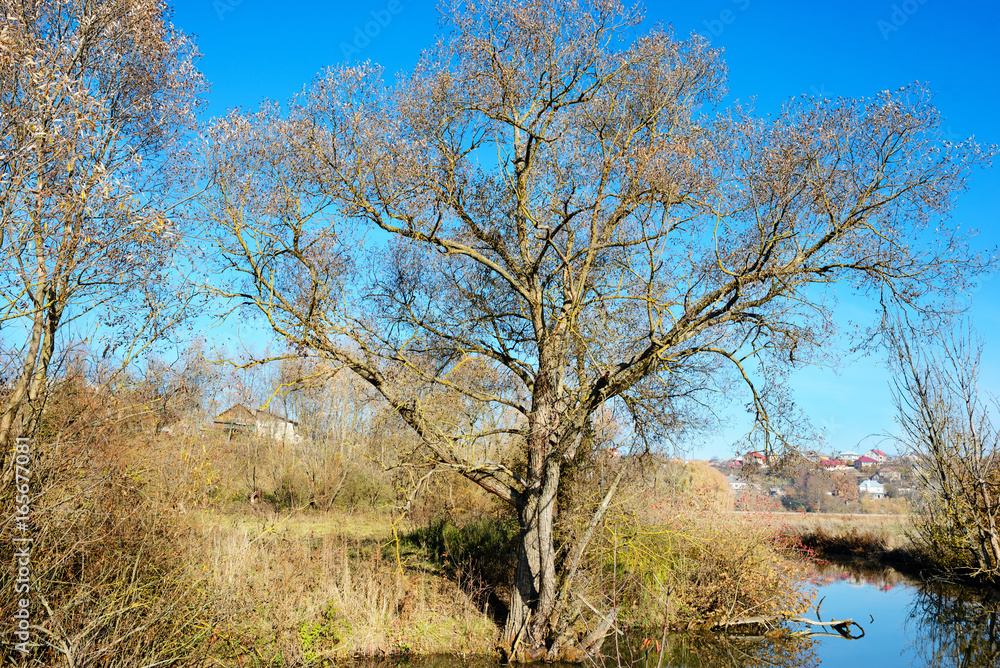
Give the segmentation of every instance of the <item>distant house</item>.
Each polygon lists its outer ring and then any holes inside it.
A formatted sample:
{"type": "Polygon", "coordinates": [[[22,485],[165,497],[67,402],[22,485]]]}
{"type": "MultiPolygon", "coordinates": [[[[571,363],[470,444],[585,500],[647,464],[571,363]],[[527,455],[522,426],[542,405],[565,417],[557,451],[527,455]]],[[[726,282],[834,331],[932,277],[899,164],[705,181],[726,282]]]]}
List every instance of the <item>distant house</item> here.
{"type": "Polygon", "coordinates": [[[854,462],[854,467],[860,469],[865,468],[869,468],[875,466],[880,462],[866,455],[858,458],[854,462]]]}
{"type": "Polygon", "coordinates": [[[872,449],[867,452],[865,456],[870,458],[874,460],[879,464],[885,463],[888,459],[887,454],[880,450],[872,449]]]}
{"type": "Polygon", "coordinates": [[[845,461],[838,459],[834,459],[830,460],[824,460],[819,463],[819,466],[829,471],[842,470],[846,470],[851,468],[845,461]]]}
{"type": "Polygon", "coordinates": [[[843,460],[846,462],[852,462],[856,460],[861,457],[860,453],[855,452],[851,451],[844,451],[839,454],[838,459],[843,460]]]}
{"type": "Polygon", "coordinates": [[[767,457],[763,454],[759,452],[749,452],[743,456],[741,464],[744,466],[756,464],[761,468],[767,468],[768,466],[767,457]]]}
{"type": "Polygon", "coordinates": [[[727,482],[729,483],[730,487],[733,491],[740,491],[744,490],[748,487],[748,483],[744,478],[740,478],[733,474],[730,474],[727,478],[727,482]]]}
{"type": "Polygon", "coordinates": [[[297,442],[301,440],[301,436],[295,433],[296,422],[262,409],[254,410],[241,404],[237,404],[216,416],[212,423],[215,428],[227,432],[230,438],[237,434],[255,434],[283,442],[297,442]]]}
{"type": "Polygon", "coordinates": [[[223,430],[228,432],[230,438],[237,434],[251,434],[256,433],[256,421],[253,413],[254,412],[242,405],[237,404],[216,416],[213,421],[213,427],[219,430],[223,430]]]}
{"type": "Polygon", "coordinates": [[[870,494],[871,498],[880,499],[885,497],[885,487],[882,483],[872,479],[861,482],[858,487],[860,494],[870,494]]]}
{"type": "Polygon", "coordinates": [[[895,469],[882,467],[880,470],[878,476],[881,481],[886,482],[897,482],[901,480],[901,472],[895,469]]]}

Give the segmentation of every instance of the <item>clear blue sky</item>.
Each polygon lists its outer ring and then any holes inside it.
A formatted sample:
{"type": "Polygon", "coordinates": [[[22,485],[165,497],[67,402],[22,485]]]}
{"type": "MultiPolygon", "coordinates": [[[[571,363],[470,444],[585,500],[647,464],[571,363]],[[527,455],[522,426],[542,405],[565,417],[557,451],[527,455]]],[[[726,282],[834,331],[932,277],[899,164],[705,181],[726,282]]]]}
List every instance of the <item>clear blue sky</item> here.
{"type": "MultiPolygon", "coordinates": [[[[799,95],[868,96],[916,81],[929,83],[952,138],[963,139],[972,135],[985,144],[1000,143],[1000,3],[934,0],[816,0],[796,3],[771,0],[686,0],[647,5],[648,23],[671,24],[679,37],[697,31],[725,50],[731,100],[752,101],[760,114],[775,112],[788,98],[799,95]]],[[[435,3],[410,0],[357,0],[353,2],[266,2],[262,0],[181,0],[175,3],[175,25],[195,37],[203,56],[200,67],[212,85],[208,115],[219,115],[234,107],[253,111],[264,98],[284,103],[324,68],[343,61],[371,59],[391,73],[412,68],[421,50],[431,44],[438,27],[435,3]],[[357,37],[367,28],[374,37],[357,37]]],[[[796,400],[827,435],[829,450],[854,449],[865,436],[894,429],[887,377],[879,360],[845,358],[840,370],[814,368],[797,373],[792,380],[796,400]]],[[[996,204],[1000,185],[1000,167],[975,172],[969,189],[960,199],[954,216],[959,223],[980,229],[979,248],[992,249],[1000,243],[996,204]]],[[[988,386],[1000,390],[1000,343],[994,333],[1000,332],[1000,281],[989,277],[970,297],[975,324],[986,339],[985,374],[988,386]]],[[[690,456],[730,456],[736,428],[708,440],[690,456]]],[[[838,317],[845,321],[867,311],[863,304],[843,303],[838,317]]],[[[735,412],[746,398],[733,402],[735,412]]]]}

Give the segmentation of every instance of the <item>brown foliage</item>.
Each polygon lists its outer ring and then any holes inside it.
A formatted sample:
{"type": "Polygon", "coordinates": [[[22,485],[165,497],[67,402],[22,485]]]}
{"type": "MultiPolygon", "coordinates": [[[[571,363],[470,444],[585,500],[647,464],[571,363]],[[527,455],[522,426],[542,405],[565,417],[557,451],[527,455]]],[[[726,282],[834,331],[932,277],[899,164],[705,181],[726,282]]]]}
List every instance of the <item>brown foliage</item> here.
{"type": "MultiPolygon", "coordinates": [[[[167,666],[192,665],[208,626],[208,597],[192,573],[183,530],[163,515],[146,494],[136,459],[128,455],[134,446],[126,443],[120,414],[129,414],[128,406],[92,388],[79,377],[70,377],[58,384],[40,421],[45,429],[26,445],[30,475],[30,590],[22,595],[29,601],[32,627],[29,655],[15,654],[12,624],[3,625],[0,635],[5,660],[27,659],[30,665],[78,667],[88,665],[130,668],[158,663],[167,666]]],[[[13,565],[14,539],[26,536],[7,513],[0,524],[0,560],[13,565]]],[[[14,583],[15,569],[0,569],[0,614],[9,620],[17,604],[14,583]]]]}

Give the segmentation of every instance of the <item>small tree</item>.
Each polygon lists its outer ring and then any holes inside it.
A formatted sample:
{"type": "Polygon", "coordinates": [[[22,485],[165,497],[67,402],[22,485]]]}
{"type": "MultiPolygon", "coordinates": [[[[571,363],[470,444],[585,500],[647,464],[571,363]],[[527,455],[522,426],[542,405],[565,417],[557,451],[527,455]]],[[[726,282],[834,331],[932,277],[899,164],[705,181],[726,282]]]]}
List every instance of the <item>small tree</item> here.
{"type": "Polygon", "coordinates": [[[985,158],[976,146],[941,142],[939,118],[921,87],[870,100],[799,101],[768,122],[736,110],[714,113],[725,82],[720,54],[697,36],[682,42],[659,28],[635,37],[641,13],[610,2],[453,2],[444,12],[445,32],[412,73],[388,87],[369,64],[330,70],[284,115],[274,106],[247,117],[234,115],[216,124],[212,145],[215,186],[209,208],[226,284],[217,290],[257,310],[299,355],[315,355],[367,382],[419,440],[421,457],[464,476],[511,505],[521,523],[516,575],[502,637],[511,658],[574,657],[595,651],[615,612],[602,610],[593,633],[578,633],[581,618],[597,608],[578,584],[585,553],[617,490],[619,478],[609,481],[586,523],[559,544],[556,510],[562,472],[590,451],[592,417],[605,406],[613,410],[631,453],[675,441],[732,381],[745,382],[760,434],[774,434],[783,373],[816,353],[835,327],[821,288],[840,282],[905,303],[963,285],[965,272],[978,266],[953,226],[940,226],[927,246],[928,222],[947,211],[969,168],[985,158]],[[470,409],[450,413],[430,411],[426,396],[449,394],[470,409]],[[460,373],[468,365],[481,365],[491,373],[460,373]]]}
{"type": "Polygon", "coordinates": [[[894,388],[894,398],[902,431],[898,439],[901,445],[918,459],[913,471],[924,492],[916,531],[931,553],[937,555],[944,566],[993,579],[1000,575],[1000,533],[997,526],[1000,513],[1000,434],[992,421],[1000,406],[994,397],[982,398],[978,386],[982,345],[968,330],[964,335],[935,333],[929,346],[920,347],[913,332],[901,318],[894,337],[898,373],[894,388]]]}
{"type": "Polygon", "coordinates": [[[0,0],[0,324],[18,334],[5,340],[15,351],[14,372],[0,404],[0,466],[14,437],[33,434],[45,400],[49,371],[57,352],[57,333],[86,315],[91,348],[104,358],[125,343],[128,358],[175,323],[181,291],[165,279],[180,239],[180,228],[169,207],[180,173],[165,150],[189,128],[203,83],[193,64],[197,55],[190,41],[170,25],[168,7],[161,1],[141,2],[130,0],[46,2],[0,0]]]}

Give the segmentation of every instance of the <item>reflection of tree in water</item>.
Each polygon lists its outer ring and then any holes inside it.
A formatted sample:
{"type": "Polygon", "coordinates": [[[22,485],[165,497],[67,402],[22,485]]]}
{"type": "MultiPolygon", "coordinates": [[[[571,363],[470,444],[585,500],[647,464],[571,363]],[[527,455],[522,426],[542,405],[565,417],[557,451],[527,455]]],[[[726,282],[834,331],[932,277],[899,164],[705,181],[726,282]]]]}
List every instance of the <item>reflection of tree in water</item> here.
{"type": "MultiPolygon", "coordinates": [[[[603,668],[654,668],[661,666],[692,668],[797,668],[817,666],[819,662],[814,652],[815,641],[806,638],[784,639],[761,638],[752,640],[726,637],[722,634],[706,633],[668,636],[667,644],[660,664],[660,653],[656,644],[643,646],[641,638],[632,638],[626,643],[619,644],[618,655],[609,655],[604,658],[603,668]]],[[[610,641],[605,644],[605,651],[614,651],[616,645],[610,641]]]]}
{"type": "MultiPolygon", "coordinates": [[[[610,637],[604,647],[606,655],[596,664],[602,668],[655,668],[659,666],[675,668],[809,668],[820,664],[813,650],[815,642],[807,638],[785,639],[756,639],[752,640],[727,638],[720,634],[696,634],[668,636],[667,645],[660,664],[660,653],[655,641],[651,644],[640,634],[620,639],[615,653],[616,644],[610,637]]],[[[484,657],[472,657],[461,660],[452,655],[436,656],[396,657],[352,661],[340,665],[352,668],[468,668],[500,668],[495,659],[484,657]]]]}
{"type": "Polygon", "coordinates": [[[930,668],[996,668],[1000,663],[1000,642],[998,642],[1000,603],[995,597],[988,597],[963,588],[947,587],[926,587],[920,589],[916,596],[911,610],[909,635],[912,639],[914,656],[923,660],[923,664],[930,668]]]}
{"type": "MultiPolygon", "coordinates": [[[[1000,599],[982,596],[964,587],[917,587],[906,631],[911,640],[910,665],[932,668],[995,668],[1000,665],[1000,599]]],[[[661,664],[659,648],[642,634],[620,639],[617,645],[610,637],[604,648],[607,655],[599,665],[603,668],[653,668],[658,666],[684,668],[808,668],[821,664],[815,652],[815,641],[808,639],[736,639],[713,633],[668,636],[661,664]]],[[[481,658],[457,662],[455,656],[442,656],[351,663],[359,668],[444,668],[459,665],[469,668],[493,668],[498,665],[493,659],[481,658]]],[[[899,579],[893,573],[873,573],[869,576],[879,582],[890,584],[899,579]]]]}

